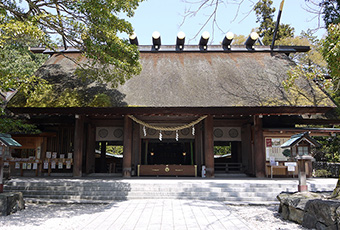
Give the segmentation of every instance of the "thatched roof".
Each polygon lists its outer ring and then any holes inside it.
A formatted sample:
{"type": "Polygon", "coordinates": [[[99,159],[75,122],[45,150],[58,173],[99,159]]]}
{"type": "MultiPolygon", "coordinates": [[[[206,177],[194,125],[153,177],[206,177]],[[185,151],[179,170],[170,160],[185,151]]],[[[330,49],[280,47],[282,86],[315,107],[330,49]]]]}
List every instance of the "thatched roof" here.
{"type": "MultiPolygon", "coordinates": [[[[88,82],[86,87],[88,92],[101,92],[109,94],[114,102],[114,106],[161,107],[197,107],[260,106],[302,106],[331,107],[335,106],[328,96],[317,87],[315,83],[302,77],[296,81],[296,87],[288,92],[284,89],[282,82],[288,77],[287,72],[294,64],[284,53],[277,53],[273,55],[269,52],[162,52],[141,52],[141,62],[143,70],[140,75],[134,77],[115,89],[111,89],[107,86],[88,82]]],[[[59,84],[63,88],[76,88],[83,84],[81,80],[77,79],[73,74],[76,68],[75,63],[63,55],[73,58],[79,58],[81,53],[66,53],[62,54],[53,54],[49,60],[38,70],[38,75],[42,76],[55,84],[59,84]]]]}

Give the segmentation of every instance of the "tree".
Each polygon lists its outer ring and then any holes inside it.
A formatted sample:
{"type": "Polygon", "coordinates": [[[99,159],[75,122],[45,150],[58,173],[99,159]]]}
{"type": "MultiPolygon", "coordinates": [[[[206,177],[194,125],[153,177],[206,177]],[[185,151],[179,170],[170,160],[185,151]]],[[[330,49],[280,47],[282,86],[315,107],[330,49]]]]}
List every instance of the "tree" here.
{"type": "Polygon", "coordinates": [[[303,52],[290,54],[290,56],[297,64],[302,66],[306,70],[314,68],[318,69],[321,73],[326,73],[327,69],[327,64],[323,58],[321,51],[322,46],[322,42],[317,37],[313,35],[312,31],[308,28],[307,32],[303,31],[301,32],[300,36],[282,38],[276,42],[277,45],[300,46],[310,46],[311,50],[308,52],[303,52]]]}
{"type": "Polygon", "coordinates": [[[327,28],[328,28],[330,24],[336,24],[340,23],[340,0],[323,0],[321,4],[321,5],[323,8],[322,15],[323,13],[323,18],[327,28]]]}
{"type": "MultiPolygon", "coordinates": [[[[257,30],[257,32],[262,39],[263,44],[268,45],[270,45],[272,41],[276,23],[273,19],[275,11],[276,11],[275,7],[272,7],[273,1],[271,0],[260,0],[262,1],[258,1],[254,7],[254,9],[257,19],[256,23],[260,23],[260,25],[257,30]]],[[[293,37],[294,35],[294,28],[287,24],[280,24],[278,30],[276,37],[277,40],[287,37],[293,37]]]]}
{"type": "Polygon", "coordinates": [[[339,66],[340,60],[340,46],[339,42],[340,38],[340,23],[338,24],[330,24],[327,29],[328,33],[324,40],[323,38],[322,44],[322,48],[321,51],[324,58],[327,63],[328,68],[328,72],[333,84],[332,95],[335,101],[340,105],[340,64],[339,66]]]}
{"type": "MultiPolygon", "coordinates": [[[[142,0],[108,0],[104,1],[94,0],[77,1],[73,0],[24,1],[2,0],[0,4],[0,91],[5,92],[9,89],[19,89],[21,94],[25,96],[28,104],[39,100],[39,94],[48,92],[55,96],[52,86],[42,79],[33,74],[46,59],[46,55],[30,53],[28,47],[41,46],[57,51],[60,44],[55,35],[59,35],[62,39],[64,48],[71,46],[83,51],[83,55],[90,61],[84,65],[80,65],[77,60],[73,60],[79,67],[76,73],[81,77],[102,82],[109,83],[114,86],[122,84],[128,79],[141,71],[139,60],[139,53],[136,46],[130,44],[125,40],[118,38],[117,33],[132,34],[132,25],[117,15],[125,14],[129,17],[133,17],[134,11],[142,0]]],[[[5,101],[0,101],[0,122],[1,132],[31,132],[34,128],[25,124],[23,120],[10,119],[10,113],[4,113],[5,101]]],[[[77,97],[67,97],[69,92],[63,92],[67,100],[60,100],[56,102],[59,106],[70,106],[78,104],[77,97]]],[[[107,95],[97,95],[91,105],[96,106],[104,102],[107,104],[107,95]]]]}
{"type": "Polygon", "coordinates": [[[65,48],[71,46],[83,51],[83,55],[90,60],[87,64],[80,65],[77,60],[72,60],[80,66],[77,73],[83,77],[94,79],[101,82],[109,82],[114,85],[122,84],[131,77],[140,73],[141,69],[138,50],[136,46],[132,45],[125,39],[120,39],[116,34],[123,33],[131,34],[133,31],[131,24],[125,20],[118,17],[119,14],[125,14],[129,17],[132,17],[136,8],[141,0],[90,0],[78,1],[74,0],[20,1],[5,0],[0,2],[0,46],[12,43],[22,43],[27,37],[35,39],[37,43],[53,50],[57,50],[58,43],[50,36],[59,35],[62,37],[65,48]],[[114,71],[111,69],[114,65],[114,71]]]}

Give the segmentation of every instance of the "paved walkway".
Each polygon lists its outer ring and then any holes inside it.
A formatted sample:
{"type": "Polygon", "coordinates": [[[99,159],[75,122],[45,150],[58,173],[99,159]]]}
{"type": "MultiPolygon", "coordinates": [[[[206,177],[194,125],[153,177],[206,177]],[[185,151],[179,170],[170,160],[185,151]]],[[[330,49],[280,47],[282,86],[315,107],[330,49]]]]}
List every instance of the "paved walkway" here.
{"type": "Polygon", "coordinates": [[[98,229],[102,230],[109,229],[122,229],[126,230],[133,229],[140,230],[148,229],[152,230],[157,229],[178,229],[182,230],[189,229],[227,229],[232,230],[249,229],[253,229],[252,227],[247,225],[246,221],[240,217],[234,215],[228,206],[220,202],[213,201],[173,200],[132,200],[128,201],[118,202],[108,206],[107,210],[94,214],[87,220],[82,223],[81,229],[98,229]]]}

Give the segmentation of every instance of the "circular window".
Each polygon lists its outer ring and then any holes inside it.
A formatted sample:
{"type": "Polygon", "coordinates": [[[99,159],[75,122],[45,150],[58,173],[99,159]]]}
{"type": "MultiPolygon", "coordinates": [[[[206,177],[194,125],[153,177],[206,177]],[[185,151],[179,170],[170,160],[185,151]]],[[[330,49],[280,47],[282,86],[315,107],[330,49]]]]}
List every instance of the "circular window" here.
{"type": "Polygon", "coordinates": [[[164,134],[168,136],[172,135],[173,131],[164,131],[164,134]]]}
{"type": "Polygon", "coordinates": [[[183,129],[180,131],[182,135],[186,136],[190,133],[190,129],[188,128],[184,128],[186,129],[183,129]]]}
{"type": "Polygon", "coordinates": [[[233,138],[235,138],[239,135],[238,130],[233,128],[234,129],[230,129],[229,132],[229,136],[233,138]]]}
{"type": "Polygon", "coordinates": [[[214,130],[214,136],[217,138],[221,138],[223,135],[223,130],[222,130],[218,128],[214,130]]]}
{"type": "Polygon", "coordinates": [[[150,135],[155,135],[156,134],[156,130],[152,129],[147,129],[147,134],[150,135]]]}
{"type": "Polygon", "coordinates": [[[98,133],[99,137],[104,138],[108,136],[108,130],[106,129],[100,129],[98,133]]]}
{"type": "Polygon", "coordinates": [[[123,130],[119,128],[117,129],[115,129],[113,133],[114,137],[119,138],[121,138],[123,135],[123,130]]]}

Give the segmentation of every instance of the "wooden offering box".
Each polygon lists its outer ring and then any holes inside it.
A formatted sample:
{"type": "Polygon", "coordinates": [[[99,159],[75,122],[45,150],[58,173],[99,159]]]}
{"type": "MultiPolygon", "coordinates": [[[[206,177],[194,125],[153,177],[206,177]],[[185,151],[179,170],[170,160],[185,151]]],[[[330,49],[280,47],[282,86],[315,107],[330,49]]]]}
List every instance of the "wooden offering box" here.
{"type": "Polygon", "coordinates": [[[138,176],[193,176],[197,177],[197,165],[138,165],[138,176]]]}

